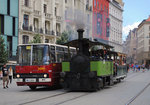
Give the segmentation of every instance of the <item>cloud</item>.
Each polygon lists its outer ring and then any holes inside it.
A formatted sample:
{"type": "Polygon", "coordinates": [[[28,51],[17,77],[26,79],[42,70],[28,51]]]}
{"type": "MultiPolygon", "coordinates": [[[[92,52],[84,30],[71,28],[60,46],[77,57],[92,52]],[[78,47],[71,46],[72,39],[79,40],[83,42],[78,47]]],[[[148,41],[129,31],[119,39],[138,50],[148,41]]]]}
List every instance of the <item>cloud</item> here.
{"type": "Polygon", "coordinates": [[[128,26],[123,27],[123,40],[125,40],[125,39],[129,33],[130,30],[134,30],[133,29],[138,27],[138,25],[142,22],[136,22],[130,25],[126,25],[128,26]]]}

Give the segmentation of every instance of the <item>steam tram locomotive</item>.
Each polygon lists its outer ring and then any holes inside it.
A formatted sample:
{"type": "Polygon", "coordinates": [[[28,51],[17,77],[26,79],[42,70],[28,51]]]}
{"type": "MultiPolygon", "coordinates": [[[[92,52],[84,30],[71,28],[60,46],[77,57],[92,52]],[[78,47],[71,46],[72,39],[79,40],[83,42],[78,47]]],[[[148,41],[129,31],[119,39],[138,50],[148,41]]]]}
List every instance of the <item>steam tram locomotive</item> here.
{"type": "Polygon", "coordinates": [[[118,53],[116,52],[110,51],[111,47],[112,49],[113,47],[106,44],[94,41],[90,41],[89,39],[83,38],[83,34],[84,30],[80,29],[76,31],[78,31],[78,39],[76,40],[74,40],[64,44],[68,46],[68,48],[71,47],[76,47],[77,51],[77,54],[70,59],[70,60],[62,62],[62,72],[60,73],[61,77],[61,83],[64,88],[70,90],[98,90],[102,88],[107,85],[114,85],[112,84],[116,81],[121,81],[121,79],[124,79],[127,75],[127,69],[126,65],[123,65],[122,62],[123,54],[119,57],[118,53]],[[92,47],[96,45],[98,45],[104,47],[100,50],[92,51],[91,48],[92,47]],[[118,58],[118,63],[117,61],[118,58]]]}

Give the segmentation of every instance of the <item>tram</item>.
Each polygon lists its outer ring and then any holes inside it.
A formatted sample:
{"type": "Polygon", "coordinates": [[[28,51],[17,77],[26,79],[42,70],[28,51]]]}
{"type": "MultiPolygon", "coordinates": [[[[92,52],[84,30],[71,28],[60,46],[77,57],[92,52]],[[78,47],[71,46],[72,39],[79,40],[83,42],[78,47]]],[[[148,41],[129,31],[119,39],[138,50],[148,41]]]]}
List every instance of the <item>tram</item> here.
{"type": "Polygon", "coordinates": [[[118,53],[116,52],[111,51],[112,46],[109,45],[101,42],[94,41],[88,40],[90,39],[83,38],[83,34],[84,30],[83,29],[79,29],[78,32],[78,39],[74,40],[71,41],[64,44],[65,45],[69,47],[76,47],[74,48],[78,49],[77,54],[67,61],[63,61],[62,64],[61,80],[61,83],[64,89],[73,90],[78,90],[95,91],[99,90],[105,86],[108,85],[112,85],[114,84],[114,80],[119,81],[120,81],[126,77],[127,71],[126,65],[122,65],[116,62],[119,60],[118,53]],[[101,46],[102,49],[94,51],[89,50],[96,45],[101,46]]]}
{"type": "MultiPolygon", "coordinates": [[[[22,44],[18,46],[18,52],[17,50],[18,59],[16,69],[16,82],[18,86],[29,86],[30,89],[36,89],[37,86],[57,86],[59,85],[60,77],[60,73],[62,70],[61,62],[69,59],[67,46],[65,46],[54,44],[42,43],[44,44],[39,43],[37,44],[22,44]]],[[[74,55],[76,53],[76,49],[72,48],[71,47],[70,53],[70,57],[74,55]]]]}

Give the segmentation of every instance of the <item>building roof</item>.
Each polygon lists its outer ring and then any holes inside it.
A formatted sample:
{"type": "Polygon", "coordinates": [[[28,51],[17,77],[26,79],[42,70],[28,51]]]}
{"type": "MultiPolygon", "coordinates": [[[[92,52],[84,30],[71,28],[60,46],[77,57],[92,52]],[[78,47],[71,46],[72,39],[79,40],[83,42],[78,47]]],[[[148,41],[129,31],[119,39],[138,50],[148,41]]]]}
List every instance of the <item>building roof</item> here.
{"type": "Polygon", "coordinates": [[[150,15],[149,18],[145,21],[150,21],[150,15]]]}
{"type": "Polygon", "coordinates": [[[145,19],[138,25],[138,29],[145,24],[148,24],[146,23],[150,24],[150,15],[148,19],[145,19]]]}

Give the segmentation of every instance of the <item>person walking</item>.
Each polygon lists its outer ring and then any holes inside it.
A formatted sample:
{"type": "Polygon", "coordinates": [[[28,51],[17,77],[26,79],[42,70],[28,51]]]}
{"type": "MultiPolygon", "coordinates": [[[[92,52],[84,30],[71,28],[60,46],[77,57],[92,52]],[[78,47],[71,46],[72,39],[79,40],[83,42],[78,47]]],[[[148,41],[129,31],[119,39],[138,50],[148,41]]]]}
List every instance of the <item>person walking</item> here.
{"type": "Polygon", "coordinates": [[[6,88],[8,88],[9,78],[8,76],[9,72],[7,68],[6,69],[6,64],[4,64],[3,68],[2,66],[3,79],[3,86],[4,90],[6,88]],[[7,82],[6,86],[5,87],[5,82],[7,82]]]}
{"type": "Polygon", "coordinates": [[[12,66],[10,66],[9,69],[9,77],[10,85],[12,83],[13,71],[12,66]]]}

